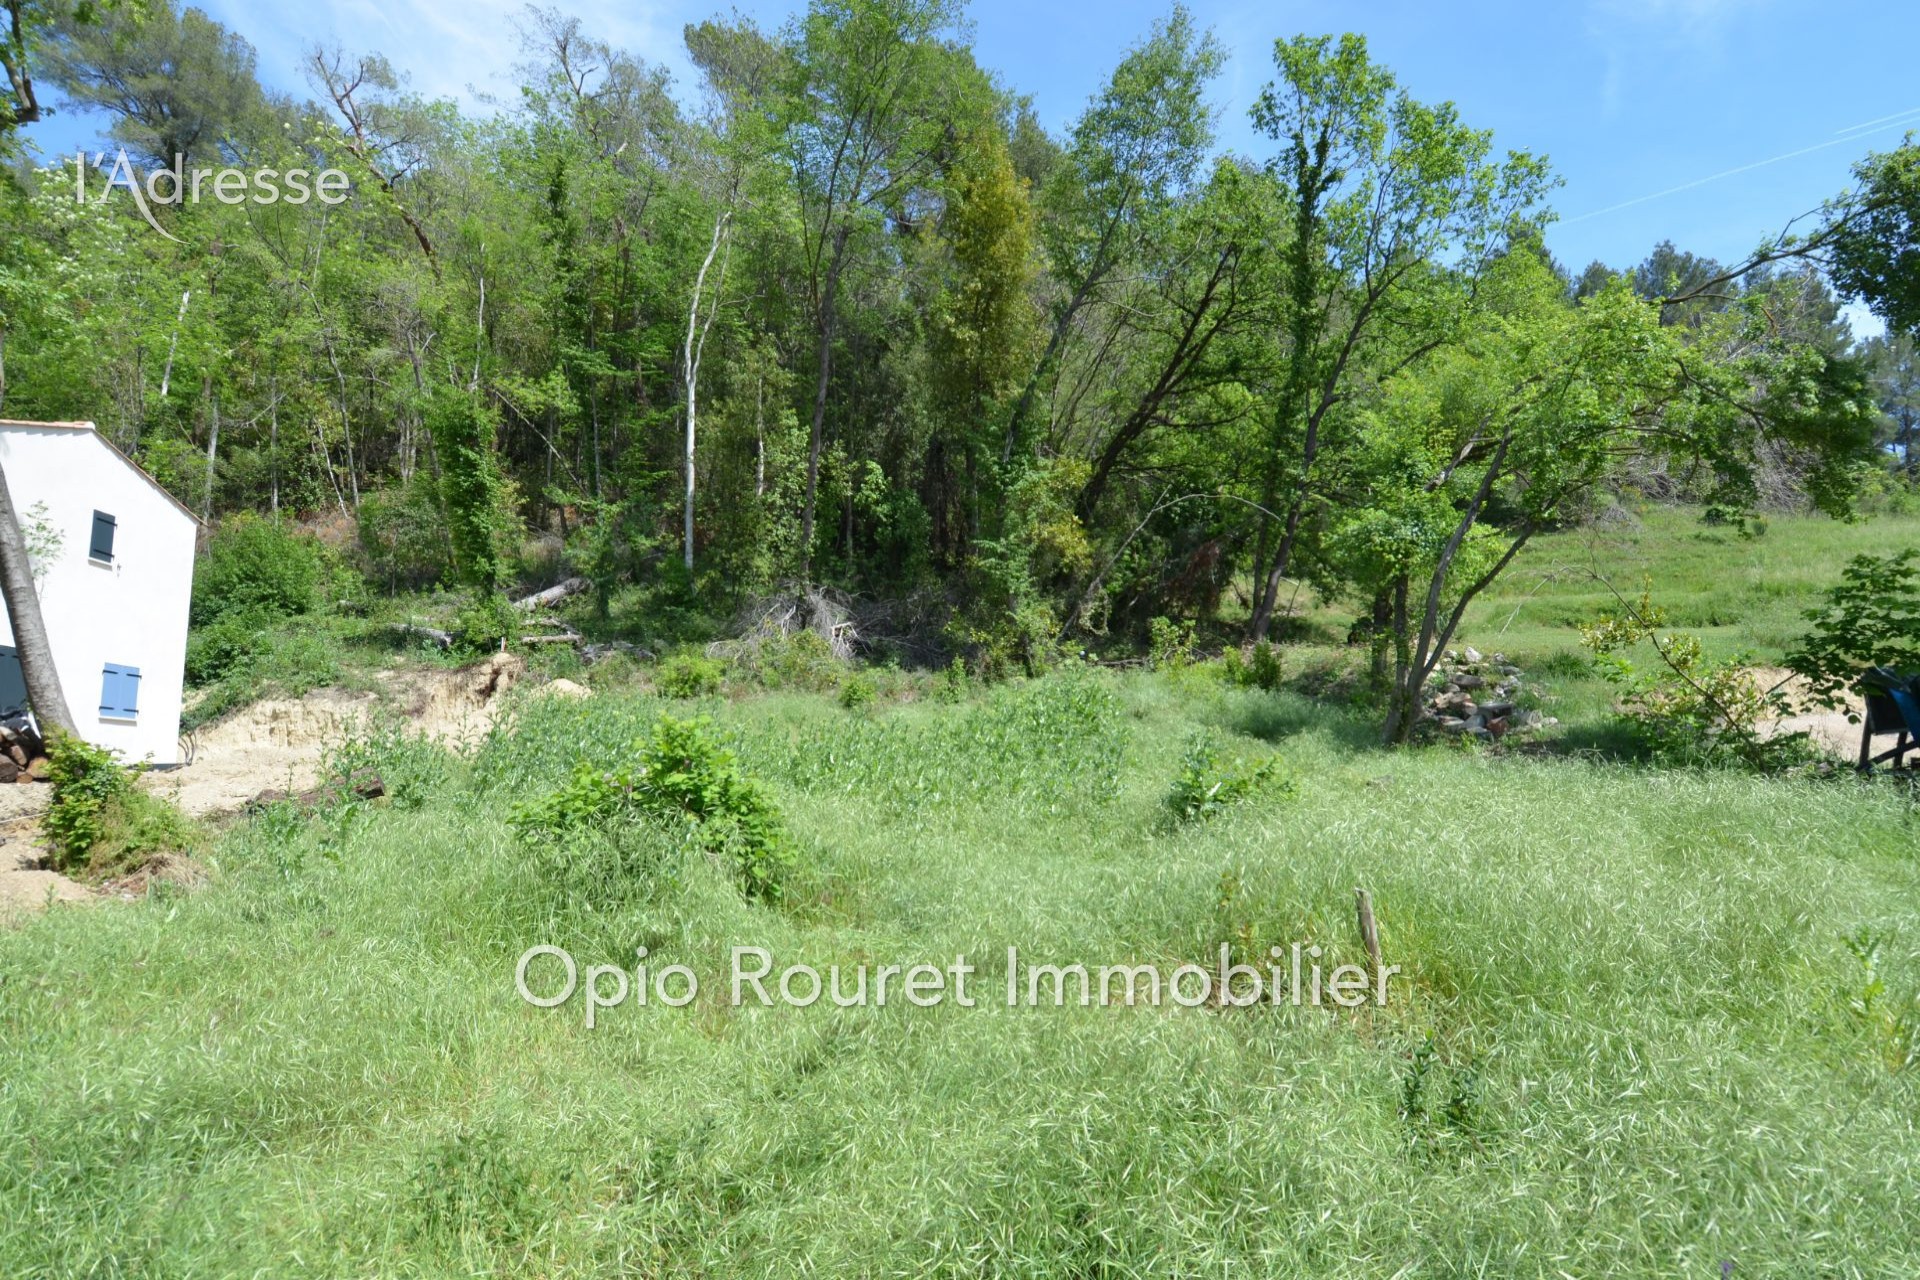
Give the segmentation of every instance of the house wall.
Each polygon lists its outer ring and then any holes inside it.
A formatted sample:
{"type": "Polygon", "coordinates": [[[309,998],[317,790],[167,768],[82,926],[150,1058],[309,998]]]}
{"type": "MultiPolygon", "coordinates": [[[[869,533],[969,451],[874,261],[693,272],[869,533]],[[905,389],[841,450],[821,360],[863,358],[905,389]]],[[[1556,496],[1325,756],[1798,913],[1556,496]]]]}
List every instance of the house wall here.
{"type": "MultiPolygon", "coordinates": [[[[23,531],[35,521],[35,504],[44,504],[47,522],[57,529],[63,543],[41,585],[41,608],[64,693],[83,738],[118,751],[127,762],[177,763],[196,521],[94,432],[80,428],[0,425],[0,461],[23,531]],[[100,715],[103,669],[110,662],[140,669],[138,713],[132,723],[100,715]],[[89,560],[94,511],[111,513],[117,520],[113,562],[107,566],[89,560]]],[[[14,648],[11,623],[0,604],[0,643],[14,648]]]]}

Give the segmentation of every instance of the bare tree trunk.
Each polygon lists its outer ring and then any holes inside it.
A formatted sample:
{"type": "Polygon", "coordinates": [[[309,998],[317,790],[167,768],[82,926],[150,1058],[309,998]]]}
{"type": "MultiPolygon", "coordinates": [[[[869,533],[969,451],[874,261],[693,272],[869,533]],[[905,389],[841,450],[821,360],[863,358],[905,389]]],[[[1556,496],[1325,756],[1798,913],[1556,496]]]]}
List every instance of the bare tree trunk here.
{"type": "Polygon", "coordinates": [[[279,472],[277,410],[277,377],[270,382],[270,494],[271,511],[277,521],[279,511],[279,472]]]}
{"type": "Polygon", "coordinates": [[[176,325],[172,335],[159,393],[162,400],[167,397],[180,333],[191,295],[189,290],[184,292],[176,320],[176,325]]]}
{"type": "Polygon", "coordinates": [[[210,432],[204,486],[201,518],[203,524],[210,522],[220,429],[220,414],[218,397],[216,392],[210,396],[210,432]]]}
{"type": "MultiPolygon", "coordinates": [[[[765,463],[766,459],[764,421],[764,374],[756,381],[756,422],[755,455],[756,470],[755,495],[757,499],[765,496],[765,463]]],[[[4,368],[0,366],[0,381],[3,381],[4,368]]]]}
{"type": "Polygon", "coordinates": [[[0,469],[0,594],[4,599],[30,706],[43,732],[79,736],[62,689],[43,619],[24,538],[3,469],[0,469]]]}
{"type": "Polygon", "coordinates": [[[683,549],[685,567],[690,573],[694,566],[694,516],[696,481],[697,387],[699,369],[706,339],[718,311],[725,278],[725,266],[723,262],[712,305],[704,325],[699,325],[699,314],[707,276],[726,237],[731,214],[730,208],[716,219],[709,250],[697,274],[689,310],[689,322],[683,352],[683,379],[686,391],[685,481],[683,549]]]}

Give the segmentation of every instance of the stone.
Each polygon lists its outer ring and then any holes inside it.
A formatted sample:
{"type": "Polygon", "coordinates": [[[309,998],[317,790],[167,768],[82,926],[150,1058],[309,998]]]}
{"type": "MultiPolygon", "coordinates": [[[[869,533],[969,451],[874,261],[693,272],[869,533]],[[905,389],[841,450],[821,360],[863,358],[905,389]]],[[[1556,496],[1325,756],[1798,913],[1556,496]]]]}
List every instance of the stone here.
{"type": "Polygon", "coordinates": [[[1464,651],[1465,661],[1471,664],[1482,662],[1482,656],[1477,650],[1469,645],[1464,651]]]}
{"type": "Polygon", "coordinates": [[[1514,709],[1513,703],[1506,701],[1492,701],[1480,704],[1479,710],[1490,718],[1503,718],[1510,717],[1514,709]]]}
{"type": "Polygon", "coordinates": [[[573,699],[590,698],[592,691],[588,688],[565,678],[556,678],[540,688],[539,692],[548,695],[573,699]]]}
{"type": "Polygon", "coordinates": [[[1457,688],[1463,690],[1470,690],[1484,687],[1487,683],[1482,677],[1470,674],[1463,674],[1455,677],[1452,683],[1457,688]]]}
{"type": "Polygon", "coordinates": [[[1526,729],[1534,729],[1540,727],[1543,723],[1544,718],[1539,711],[1530,709],[1518,712],[1517,728],[1526,729]]]}

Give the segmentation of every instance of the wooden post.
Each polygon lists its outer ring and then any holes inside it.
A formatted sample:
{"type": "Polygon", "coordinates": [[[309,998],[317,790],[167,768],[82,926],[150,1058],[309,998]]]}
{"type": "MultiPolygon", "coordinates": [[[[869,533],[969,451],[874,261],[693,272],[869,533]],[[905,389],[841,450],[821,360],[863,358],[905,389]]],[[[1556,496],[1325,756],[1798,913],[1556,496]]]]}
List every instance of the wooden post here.
{"type": "Polygon", "coordinates": [[[1373,974],[1377,976],[1382,972],[1383,967],[1376,923],[1369,895],[1363,888],[1356,888],[1357,911],[1359,931],[1370,961],[1373,974]]]}

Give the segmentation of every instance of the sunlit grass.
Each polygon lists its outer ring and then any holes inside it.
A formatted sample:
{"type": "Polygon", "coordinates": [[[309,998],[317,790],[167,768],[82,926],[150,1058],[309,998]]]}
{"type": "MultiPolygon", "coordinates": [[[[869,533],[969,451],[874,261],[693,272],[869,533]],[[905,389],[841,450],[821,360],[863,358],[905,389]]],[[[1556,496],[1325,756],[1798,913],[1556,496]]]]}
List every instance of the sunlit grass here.
{"type": "Polygon", "coordinates": [[[813,694],[706,703],[781,804],[805,857],[781,904],[748,904],[720,867],[664,834],[630,833],[651,870],[617,885],[572,876],[510,838],[501,819],[513,799],[553,784],[576,754],[614,754],[662,705],[640,697],[538,705],[471,764],[414,750],[384,766],[421,784],[424,806],[257,818],[228,834],[211,888],[53,914],[0,937],[0,1275],[1157,1276],[1713,1275],[1731,1258],[1743,1274],[1905,1276],[1920,1268],[1915,1076],[1889,1072],[1883,1037],[1848,1008],[1864,979],[1843,939],[1869,927],[1893,938],[1882,967],[1891,1000],[1918,990],[1915,809],[1888,787],[1654,771],[1621,764],[1373,751],[1367,723],[1292,695],[1238,692],[1193,674],[1057,679],[975,701],[849,712],[813,694]],[[1337,960],[1358,959],[1353,888],[1373,893],[1387,959],[1406,971],[1384,1011],[997,1008],[1006,946],[1037,962],[1168,963],[1212,957],[1221,941],[1318,942],[1337,960]],[[975,959],[981,1008],[735,1009],[726,1003],[727,948],[740,943],[816,965],[975,959]],[[608,1010],[589,1033],[579,1005],[535,1010],[514,994],[514,958],[545,941],[589,963],[686,963],[703,981],[695,1007],[608,1010]],[[1204,729],[1244,755],[1276,752],[1299,784],[1196,824],[1169,824],[1162,804],[1188,741],[1204,729]],[[1435,1046],[1413,1114],[1402,1115],[1417,1047],[1435,1046]]]}

